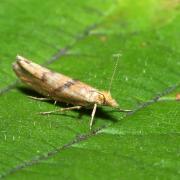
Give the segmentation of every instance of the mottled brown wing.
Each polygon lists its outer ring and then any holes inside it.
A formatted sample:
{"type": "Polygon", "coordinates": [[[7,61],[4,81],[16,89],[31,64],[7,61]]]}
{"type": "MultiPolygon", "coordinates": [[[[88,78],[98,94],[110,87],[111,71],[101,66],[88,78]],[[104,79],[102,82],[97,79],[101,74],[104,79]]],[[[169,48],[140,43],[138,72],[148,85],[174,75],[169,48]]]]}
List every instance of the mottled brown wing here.
{"type": "Polygon", "coordinates": [[[57,101],[64,102],[70,104],[86,106],[92,105],[95,100],[96,97],[92,97],[98,94],[93,92],[98,92],[98,90],[86,84],[79,81],[66,76],[59,73],[53,72],[48,69],[43,67],[24,58],[20,56],[17,56],[17,61],[13,64],[13,68],[18,77],[26,84],[30,86],[33,89],[41,94],[57,101]]]}

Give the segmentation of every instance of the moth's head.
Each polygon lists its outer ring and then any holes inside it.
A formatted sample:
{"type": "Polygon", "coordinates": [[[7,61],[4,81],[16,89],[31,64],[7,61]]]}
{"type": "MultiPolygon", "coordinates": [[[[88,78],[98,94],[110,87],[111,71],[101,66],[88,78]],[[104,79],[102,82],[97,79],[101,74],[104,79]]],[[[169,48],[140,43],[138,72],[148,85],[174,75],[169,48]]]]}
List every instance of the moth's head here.
{"type": "Polygon", "coordinates": [[[101,105],[109,106],[114,107],[118,107],[119,106],[115,99],[113,99],[110,93],[111,92],[103,91],[99,94],[99,98],[98,96],[100,103],[101,101],[101,105]]]}

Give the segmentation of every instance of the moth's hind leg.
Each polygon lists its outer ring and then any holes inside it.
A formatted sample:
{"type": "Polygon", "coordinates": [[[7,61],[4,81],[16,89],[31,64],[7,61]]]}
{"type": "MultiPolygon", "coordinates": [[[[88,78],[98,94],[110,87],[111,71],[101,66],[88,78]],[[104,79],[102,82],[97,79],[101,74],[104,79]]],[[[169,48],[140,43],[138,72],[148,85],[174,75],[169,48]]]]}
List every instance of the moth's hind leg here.
{"type": "Polygon", "coordinates": [[[74,107],[61,108],[57,110],[50,111],[46,112],[41,112],[39,113],[43,115],[52,114],[56,112],[60,112],[72,110],[78,109],[78,110],[82,108],[82,106],[72,106],[74,107]]]}
{"type": "MultiPolygon", "coordinates": [[[[52,99],[45,97],[40,97],[42,98],[31,96],[29,96],[27,97],[35,100],[44,101],[52,101],[52,99]]],[[[54,105],[56,105],[57,101],[54,101],[54,105]]]]}
{"type": "Polygon", "coordinates": [[[40,97],[29,96],[27,97],[35,100],[44,101],[51,101],[52,99],[44,97],[38,98],[40,97]]]}

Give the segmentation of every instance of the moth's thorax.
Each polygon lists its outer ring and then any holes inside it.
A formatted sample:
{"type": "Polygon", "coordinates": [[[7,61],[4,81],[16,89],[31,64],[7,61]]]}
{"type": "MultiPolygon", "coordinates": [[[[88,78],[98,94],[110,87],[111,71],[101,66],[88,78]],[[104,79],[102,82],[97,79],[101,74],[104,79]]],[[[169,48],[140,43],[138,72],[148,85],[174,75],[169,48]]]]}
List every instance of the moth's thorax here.
{"type": "Polygon", "coordinates": [[[110,92],[102,91],[94,91],[92,97],[94,98],[91,98],[95,101],[92,103],[98,103],[96,104],[102,105],[114,107],[118,107],[118,103],[112,98],[110,92]]]}

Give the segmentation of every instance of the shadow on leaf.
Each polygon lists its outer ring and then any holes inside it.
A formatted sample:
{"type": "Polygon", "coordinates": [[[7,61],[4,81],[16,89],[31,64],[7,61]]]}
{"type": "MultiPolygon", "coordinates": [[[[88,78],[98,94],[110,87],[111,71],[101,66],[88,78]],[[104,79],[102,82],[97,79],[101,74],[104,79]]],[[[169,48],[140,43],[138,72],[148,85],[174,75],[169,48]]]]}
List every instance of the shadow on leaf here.
{"type": "MultiPolygon", "coordinates": [[[[103,107],[98,107],[96,113],[95,117],[97,118],[101,118],[101,119],[110,121],[115,123],[116,122],[119,120],[113,117],[113,116],[108,113],[110,112],[106,112],[101,108],[103,107]]],[[[19,92],[20,91],[28,96],[30,96],[38,98],[43,98],[45,97],[35,91],[29,88],[23,87],[18,87],[19,92]]],[[[78,111],[79,113],[78,119],[81,119],[84,115],[89,116],[91,115],[92,111],[92,109],[90,108],[81,108],[83,109],[75,110],[70,110],[73,111],[78,111]]],[[[44,101],[44,102],[52,104],[54,104],[59,107],[62,108],[70,107],[65,103],[59,102],[56,103],[56,105],[54,100],[47,100],[49,101],[44,101]]],[[[78,117],[68,114],[66,114],[67,110],[65,113],[59,112],[55,112],[52,114],[50,115],[60,115],[73,118],[77,118],[78,117]]]]}

